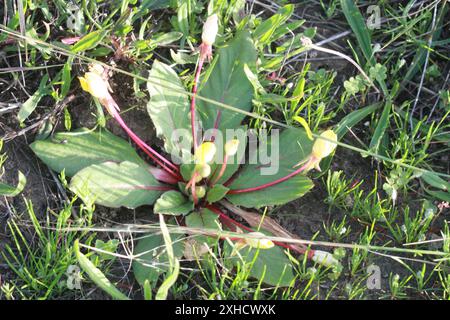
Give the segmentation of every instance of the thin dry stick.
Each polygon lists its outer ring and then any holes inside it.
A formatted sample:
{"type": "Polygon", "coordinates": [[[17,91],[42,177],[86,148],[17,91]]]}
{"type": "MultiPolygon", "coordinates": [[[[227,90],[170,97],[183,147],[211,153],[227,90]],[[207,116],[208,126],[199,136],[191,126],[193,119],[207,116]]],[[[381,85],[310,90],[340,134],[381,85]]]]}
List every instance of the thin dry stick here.
{"type": "Polygon", "coordinates": [[[0,138],[0,140],[4,140],[6,142],[11,140],[22,135],[23,135],[29,131],[34,129],[38,127],[43,123],[52,117],[60,112],[71,102],[75,99],[75,95],[69,95],[71,96],[67,96],[64,100],[57,104],[55,108],[49,113],[45,115],[42,119],[31,125],[17,132],[14,132],[6,135],[0,138]]]}

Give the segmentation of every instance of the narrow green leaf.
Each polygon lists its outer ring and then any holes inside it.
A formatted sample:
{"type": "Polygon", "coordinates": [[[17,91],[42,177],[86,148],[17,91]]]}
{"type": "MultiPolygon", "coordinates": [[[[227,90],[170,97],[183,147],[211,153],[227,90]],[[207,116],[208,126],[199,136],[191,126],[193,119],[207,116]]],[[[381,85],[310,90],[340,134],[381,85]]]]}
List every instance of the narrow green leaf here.
{"type": "Polygon", "coordinates": [[[19,170],[18,175],[18,183],[16,187],[5,184],[0,182],[0,195],[3,196],[14,197],[23,191],[27,181],[25,175],[21,172],[19,170]]]}
{"type": "Polygon", "coordinates": [[[86,272],[91,280],[99,287],[107,293],[114,299],[119,300],[131,300],[116,288],[106,277],[84,254],[82,254],[79,248],[79,242],[77,239],[74,244],[74,249],[76,256],[81,268],[86,272]]]}
{"type": "Polygon", "coordinates": [[[337,125],[334,131],[338,137],[338,140],[341,140],[349,130],[369,115],[376,111],[380,106],[379,102],[371,105],[354,111],[344,117],[337,125]]]}
{"type": "Polygon", "coordinates": [[[359,45],[367,62],[373,66],[375,63],[371,42],[371,36],[367,27],[364,19],[354,1],[355,0],[341,0],[341,7],[347,20],[357,39],[359,45]]]}
{"type": "Polygon", "coordinates": [[[449,183],[440,177],[432,173],[427,172],[423,174],[422,174],[421,178],[427,183],[432,186],[439,189],[446,191],[449,191],[450,189],[450,183],[449,183]]]}
{"type": "Polygon", "coordinates": [[[30,115],[36,108],[38,104],[43,97],[48,94],[48,90],[47,83],[49,79],[48,74],[45,74],[41,80],[39,86],[38,90],[22,105],[18,113],[17,117],[19,122],[21,123],[27,119],[30,115]]]}
{"type": "Polygon", "coordinates": [[[107,34],[107,30],[97,30],[86,35],[79,40],[76,44],[72,46],[71,50],[73,53],[77,53],[95,48],[103,39],[106,35],[107,34]]]}
{"type": "Polygon", "coordinates": [[[382,140],[389,123],[389,118],[392,106],[391,100],[389,99],[388,99],[385,104],[382,114],[377,124],[377,126],[371,140],[369,148],[374,152],[378,154],[380,143],[382,140]]]}

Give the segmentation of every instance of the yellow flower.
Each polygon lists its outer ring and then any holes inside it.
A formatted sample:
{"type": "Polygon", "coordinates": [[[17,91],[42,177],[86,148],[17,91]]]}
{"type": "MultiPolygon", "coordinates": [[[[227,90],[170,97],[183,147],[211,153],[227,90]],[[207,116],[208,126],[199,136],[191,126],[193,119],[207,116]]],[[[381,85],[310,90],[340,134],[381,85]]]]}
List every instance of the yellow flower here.
{"type": "Polygon", "coordinates": [[[316,159],[320,160],[327,157],[334,151],[336,147],[336,143],[332,143],[337,141],[337,135],[331,130],[326,130],[321,134],[319,138],[317,138],[313,146],[312,152],[312,156],[316,159]],[[329,140],[327,140],[321,139],[321,137],[322,137],[329,140]],[[332,141],[327,141],[330,140],[332,141]]]}
{"type": "Polygon", "coordinates": [[[230,157],[235,155],[237,152],[239,144],[239,140],[237,139],[233,139],[229,141],[225,144],[225,154],[230,157]]]}
{"type": "Polygon", "coordinates": [[[110,95],[108,89],[109,87],[107,81],[104,80],[101,75],[103,68],[99,65],[95,65],[90,68],[91,71],[87,72],[83,77],[78,77],[80,83],[83,90],[88,92],[96,98],[101,99],[107,99],[110,95]]]}
{"type": "Polygon", "coordinates": [[[218,32],[218,18],[216,14],[214,14],[209,17],[208,18],[203,27],[202,40],[202,41],[205,45],[212,46],[215,41],[216,36],[218,32]]]}
{"type": "Polygon", "coordinates": [[[214,143],[210,142],[204,142],[199,146],[195,152],[194,157],[196,163],[201,164],[205,164],[212,161],[213,160],[216,153],[216,147],[214,143]]]}

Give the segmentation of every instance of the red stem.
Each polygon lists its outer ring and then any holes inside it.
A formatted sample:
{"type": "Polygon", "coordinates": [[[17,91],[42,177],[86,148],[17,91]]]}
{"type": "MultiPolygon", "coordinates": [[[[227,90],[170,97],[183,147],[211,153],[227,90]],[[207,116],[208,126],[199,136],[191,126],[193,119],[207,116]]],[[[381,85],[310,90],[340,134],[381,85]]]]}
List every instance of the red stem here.
{"type": "MultiPolygon", "coordinates": [[[[225,214],[218,208],[214,206],[208,204],[207,208],[218,215],[223,219],[235,225],[240,228],[245,230],[249,232],[254,232],[254,230],[241,224],[225,214]]],[[[305,254],[307,250],[304,250],[300,248],[291,245],[276,241],[272,242],[277,245],[297,252],[301,254],[305,254]]],[[[308,254],[308,258],[310,258],[313,256],[310,254],[308,254]]],[[[311,251],[312,253],[315,251],[311,251]]]]}
{"type": "Polygon", "coordinates": [[[210,186],[214,186],[220,179],[223,175],[226,169],[228,158],[227,154],[226,156],[225,154],[223,162],[221,166],[221,168],[218,175],[216,177],[210,184],[210,186]]]}
{"type": "Polygon", "coordinates": [[[285,181],[296,175],[300,173],[309,167],[312,160],[312,158],[310,158],[303,166],[287,175],[274,181],[264,184],[259,186],[241,189],[236,189],[228,191],[228,194],[236,194],[250,192],[261,190],[267,188],[285,181]]]}
{"type": "Polygon", "coordinates": [[[112,114],[115,119],[126,132],[130,137],[144,152],[158,164],[170,174],[179,180],[182,179],[178,173],[178,168],[168,160],[166,159],[153,149],[149,146],[134,133],[126,124],[117,111],[112,114]]]}
{"type": "Polygon", "coordinates": [[[204,58],[200,55],[199,61],[194,80],[192,92],[193,94],[191,100],[190,110],[191,116],[191,125],[193,142],[194,148],[194,153],[198,146],[197,139],[197,132],[195,124],[196,117],[195,112],[196,96],[198,88],[198,84],[200,76],[203,66],[204,62],[204,58]]]}

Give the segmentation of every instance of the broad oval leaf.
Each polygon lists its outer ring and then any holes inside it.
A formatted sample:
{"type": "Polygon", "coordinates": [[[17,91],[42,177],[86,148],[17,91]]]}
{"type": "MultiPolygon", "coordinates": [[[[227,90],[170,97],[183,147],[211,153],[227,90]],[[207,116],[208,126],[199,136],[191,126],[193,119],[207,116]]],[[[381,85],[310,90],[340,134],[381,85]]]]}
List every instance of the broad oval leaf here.
{"type": "Polygon", "coordinates": [[[170,66],[155,60],[149,76],[149,81],[147,85],[151,98],[147,106],[147,110],[157,131],[158,136],[162,137],[164,141],[164,146],[167,153],[174,155],[180,158],[184,155],[189,156],[192,144],[192,140],[190,120],[190,108],[188,95],[180,92],[186,92],[178,76],[170,66]],[[181,133],[179,138],[183,139],[178,141],[171,136],[176,132],[181,133]],[[175,91],[167,88],[177,89],[175,91]]]}
{"type": "Polygon", "coordinates": [[[229,201],[236,205],[243,206],[249,208],[256,208],[273,205],[281,205],[299,198],[309,191],[313,186],[312,180],[302,175],[297,175],[283,182],[261,190],[237,194],[228,194],[226,197],[229,201]]]}
{"type": "MultiPolygon", "coordinates": [[[[275,286],[290,286],[295,278],[292,265],[284,250],[278,246],[275,246],[269,249],[258,249],[247,247],[240,250],[238,254],[233,255],[234,264],[241,264],[245,263],[247,267],[251,268],[250,273],[251,276],[267,284],[275,286]]],[[[230,248],[230,243],[226,245],[230,248]]]]}
{"type": "Polygon", "coordinates": [[[89,204],[96,203],[104,206],[116,208],[122,206],[130,208],[135,208],[142,205],[152,205],[164,190],[168,190],[168,187],[161,184],[153,177],[148,168],[128,161],[121,162],[123,163],[108,162],[92,165],[79,171],[72,179],[70,185],[70,189],[81,198],[84,202],[89,204]]]}
{"type": "MultiPolygon", "coordinates": [[[[244,71],[244,65],[247,64],[251,69],[255,66],[257,58],[257,53],[251,37],[247,31],[238,33],[225,47],[218,50],[217,54],[218,58],[213,65],[211,73],[204,86],[199,92],[200,96],[226,104],[245,111],[250,111],[252,108],[253,88],[244,71]]],[[[200,114],[204,130],[213,128],[216,121],[218,118],[218,128],[222,130],[235,128],[240,125],[245,115],[234,111],[225,109],[199,99],[197,101],[197,109],[200,114]]]]}
{"type": "MultiPolygon", "coordinates": [[[[245,189],[260,186],[286,176],[296,170],[295,165],[308,157],[311,152],[313,142],[308,139],[307,135],[303,129],[292,128],[284,130],[279,136],[279,140],[271,141],[259,147],[260,152],[265,149],[273,158],[271,162],[263,163],[259,158],[257,163],[248,165],[244,167],[227,187],[231,189],[245,189]],[[271,170],[264,172],[264,169],[268,170],[272,166],[271,170]],[[276,160],[278,156],[278,165],[276,160]]],[[[244,206],[250,208],[271,205],[279,205],[293,200],[301,196],[314,186],[312,180],[300,174],[283,182],[261,190],[250,192],[235,194],[229,194],[225,197],[230,200],[233,204],[244,206]]]]}
{"type": "Polygon", "coordinates": [[[71,132],[64,132],[56,133],[53,137],[46,140],[37,140],[30,145],[31,148],[40,159],[54,171],[60,172],[64,169],[67,176],[73,176],[79,171],[84,168],[94,164],[99,164],[108,161],[114,161],[116,162],[129,161],[145,167],[145,161],[141,159],[129,143],[105,130],[103,131],[92,131],[86,128],[82,128],[71,132]]]}

